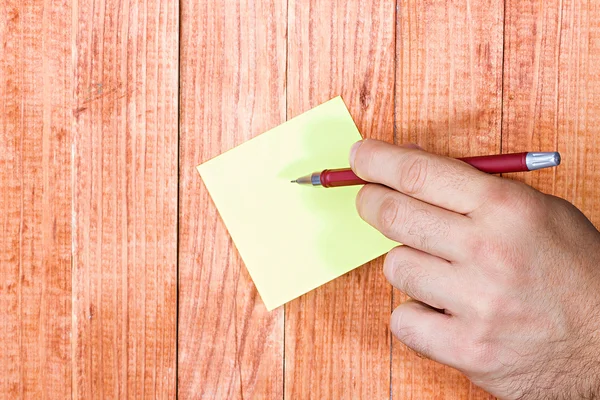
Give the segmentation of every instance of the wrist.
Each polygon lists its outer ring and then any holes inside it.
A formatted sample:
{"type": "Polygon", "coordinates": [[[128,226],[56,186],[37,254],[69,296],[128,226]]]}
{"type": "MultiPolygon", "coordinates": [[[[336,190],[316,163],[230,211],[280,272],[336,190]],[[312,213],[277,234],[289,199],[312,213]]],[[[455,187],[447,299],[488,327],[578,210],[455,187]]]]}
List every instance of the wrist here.
{"type": "Polygon", "coordinates": [[[595,318],[591,318],[586,334],[580,336],[585,337],[575,349],[572,354],[573,361],[570,373],[572,383],[561,398],[568,399],[590,399],[588,400],[600,399],[600,320],[594,315],[595,318]]]}
{"type": "Polygon", "coordinates": [[[569,340],[548,341],[548,347],[552,349],[551,353],[546,355],[545,360],[553,360],[539,367],[537,373],[522,393],[519,399],[536,399],[569,400],[581,399],[590,400],[600,400],[600,319],[600,315],[597,311],[593,314],[588,312],[588,319],[585,325],[577,332],[568,333],[569,340]]]}

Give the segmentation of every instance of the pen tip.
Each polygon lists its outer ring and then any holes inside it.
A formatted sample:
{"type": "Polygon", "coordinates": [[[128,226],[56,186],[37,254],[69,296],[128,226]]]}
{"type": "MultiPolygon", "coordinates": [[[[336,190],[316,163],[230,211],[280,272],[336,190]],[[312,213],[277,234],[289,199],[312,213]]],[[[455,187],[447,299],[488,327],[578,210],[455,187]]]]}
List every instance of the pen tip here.
{"type": "Polygon", "coordinates": [[[291,183],[297,183],[297,180],[292,180],[291,183]]]}

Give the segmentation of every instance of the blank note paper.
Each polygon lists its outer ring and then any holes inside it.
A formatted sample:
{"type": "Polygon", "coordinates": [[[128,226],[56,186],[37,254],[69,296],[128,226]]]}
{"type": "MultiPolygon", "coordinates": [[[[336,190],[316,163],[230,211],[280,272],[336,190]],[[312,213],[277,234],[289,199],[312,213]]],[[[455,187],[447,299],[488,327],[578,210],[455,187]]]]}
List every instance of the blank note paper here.
{"type": "Polygon", "coordinates": [[[360,187],[319,188],[296,185],[289,182],[300,176],[325,169],[348,167],[348,155],[352,144],[362,139],[342,99],[337,97],[199,166],[198,170],[267,308],[271,310],[385,253],[396,245],[363,221],[356,212],[355,198],[360,187]]]}

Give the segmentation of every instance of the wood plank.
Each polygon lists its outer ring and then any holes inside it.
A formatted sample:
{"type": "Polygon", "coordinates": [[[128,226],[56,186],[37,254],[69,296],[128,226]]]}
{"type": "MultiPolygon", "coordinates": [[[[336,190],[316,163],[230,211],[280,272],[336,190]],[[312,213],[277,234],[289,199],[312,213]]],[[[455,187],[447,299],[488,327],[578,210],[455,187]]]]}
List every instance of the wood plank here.
{"type": "MultiPolygon", "coordinates": [[[[454,157],[499,153],[501,140],[501,117],[503,29],[503,2],[499,0],[439,2],[425,2],[413,0],[398,0],[399,14],[397,21],[396,116],[396,138],[398,142],[414,142],[433,152],[454,157]]],[[[488,398],[487,394],[472,386],[464,376],[452,369],[421,358],[394,339],[392,344],[393,348],[392,378],[393,398],[406,399],[463,399],[488,398]]],[[[397,305],[407,298],[395,290],[393,305],[397,305]]]]}
{"type": "Polygon", "coordinates": [[[73,304],[73,398],[174,398],[176,391],[177,238],[178,100],[178,2],[150,0],[139,2],[108,0],[83,0],[78,2],[73,17],[76,21],[75,54],[75,103],[73,107],[76,129],[73,142],[74,160],[73,304]]]}
{"type": "Polygon", "coordinates": [[[0,11],[0,266],[0,398],[69,398],[71,394],[71,356],[70,352],[71,314],[71,231],[70,222],[71,199],[70,142],[72,137],[70,100],[71,96],[71,49],[70,44],[71,20],[63,17],[71,13],[70,2],[20,0],[4,1],[0,11]]]}
{"type": "Polygon", "coordinates": [[[278,0],[236,1],[188,1],[182,1],[180,189],[179,328],[178,392],[181,398],[222,399],[279,399],[283,397],[283,309],[267,312],[196,170],[195,166],[283,122],[285,118],[286,3],[278,0]]]}
{"type": "MultiPolygon", "coordinates": [[[[389,324],[391,288],[382,275],[382,259],[380,258],[286,305],[285,364],[285,399],[389,398],[390,393],[390,341],[389,324]]],[[[394,29],[395,3],[387,1],[289,1],[288,76],[288,118],[295,116],[339,94],[344,98],[363,136],[393,141],[394,29]]]]}
{"type": "Polygon", "coordinates": [[[597,67],[600,63],[600,7],[595,1],[552,1],[533,3],[508,0],[506,11],[507,28],[505,53],[503,151],[556,150],[561,152],[563,162],[559,168],[526,174],[512,174],[513,178],[521,180],[545,192],[554,194],[570,201],[580,208],[596,225],[600,227],[600,160],[597,155],[600,151],[600,72],[597,67]]]}

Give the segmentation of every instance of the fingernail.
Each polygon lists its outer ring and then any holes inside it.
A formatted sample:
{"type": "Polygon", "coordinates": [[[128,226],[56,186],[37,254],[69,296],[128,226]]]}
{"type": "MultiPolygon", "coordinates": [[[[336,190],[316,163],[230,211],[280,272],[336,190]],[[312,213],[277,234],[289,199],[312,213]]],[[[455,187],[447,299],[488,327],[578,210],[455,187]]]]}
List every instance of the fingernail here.
{"type": "Polygon", "coordinates": [[[354,168],[354,161],[356,153],[358,149],[363,142],[364,141],[357,141],[351,148],[349,158],[349,162],[351,167],[354,168]]]}
{"type": "Polygon", "coordinates": [[[423,148],[416,144],[412,143],[406,143],[399,146],[401,147],[413,149],[423,150],[423,148]]]}

